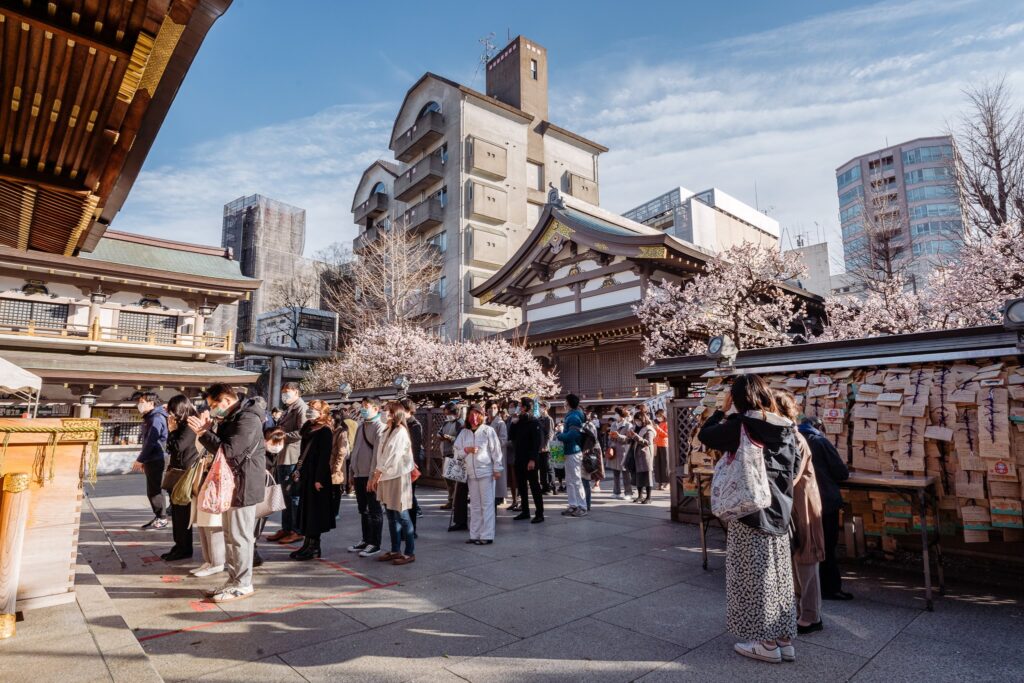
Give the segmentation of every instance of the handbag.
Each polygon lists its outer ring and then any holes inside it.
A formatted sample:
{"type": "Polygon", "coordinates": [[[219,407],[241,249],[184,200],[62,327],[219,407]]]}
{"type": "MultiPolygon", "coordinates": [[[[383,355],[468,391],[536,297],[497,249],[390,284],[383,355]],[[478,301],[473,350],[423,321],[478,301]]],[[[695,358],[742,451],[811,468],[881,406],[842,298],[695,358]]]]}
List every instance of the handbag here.
{"type": "Polygon", "coordinates": [[[452,481],[463,483],[467,482],[468,478],[468,474],[466,470],[464,459],[452,456],[444,458],[444,465],[442,474],[443,478],[452,481]]]}
{"type": "Polygon", "coordinates": [[[411,473],[411,482],[415,483],[421,476],[421,472],[418,466],[419,465],[415,465],[411,473]]]}
{"type": "Polygon", "coordinates": [[[313,442],[312,438],[303,449],[292,473],[282,485],[282,493],[290,497],[296,497],[300,495],[302,490],[301,473],[301,468],[313,442]]]}
{"type": "Polygon", "coordinates": [[[771,496],[764,459],[763,445],[751,438],[744,426],[741,426],[740,439],[736,452],[723,455],[715,466],[711,487],[711,509],[715,516],[727,523],[769,507],[771,503],[771,496]]]}
{"type": "Polygon", "coordinates": [[[582,469],[589,474],[595,473],[599,466],[599,460],[597,455],[594,451],[590,451],[582,457],[581,462],[582,469]]]}
{"type": "Polygon", "coordinates": [[[258,519],[266,517],[285,508],[285,500],[283,491],[281,485],[277,483],[271,474],[267,471],[264,500],[257,504],[255,510],[255,514],[258,519]]]}
{"type": "Polygon", "coordinates": [[[188,470],[176,468],[169,468],[164,471],[161,484],[161,489],[169,493],[173,492],[174,489],[183,476],[184,476],[188,470]]]}
{"type": "Polygon", "coordinates": [[[223,514],[231,508],[235,486],[235,478],[224,455],[223,449],[219,449],[199,495],[199,509],[210,514],[223,514]]]}
{"type": "Polygon", "coordinates": [[[197,458],[196,462],[182,475],[170,490],[170,499],[173,504],[183,506],[189,504],[192,498],[195,480],[200,471],[202,463],[202,458],[197,458]]]}
{"type": "Polygon", "coordinates": [[[623,465],[623,469],[630,472],[636,472],[636,465],[635,452],[637,445],[634,443],[629,446],[628,452],[623,465]]]}

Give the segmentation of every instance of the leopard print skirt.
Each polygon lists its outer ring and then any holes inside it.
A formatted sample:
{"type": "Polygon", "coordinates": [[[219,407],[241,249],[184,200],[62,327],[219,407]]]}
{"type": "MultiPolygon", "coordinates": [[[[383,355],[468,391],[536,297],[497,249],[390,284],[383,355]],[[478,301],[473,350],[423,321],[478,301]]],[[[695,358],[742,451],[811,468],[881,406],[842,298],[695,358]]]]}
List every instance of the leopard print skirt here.
{"type": "Polygon", "coordinates": [[[744,641],[761,641],[795,637],[797,617],[789,540],[787,536],[770,535],[736,521],[729,525],[727,539],[726,580],[727,606],[727,627],[732,634],[744,641]]]}

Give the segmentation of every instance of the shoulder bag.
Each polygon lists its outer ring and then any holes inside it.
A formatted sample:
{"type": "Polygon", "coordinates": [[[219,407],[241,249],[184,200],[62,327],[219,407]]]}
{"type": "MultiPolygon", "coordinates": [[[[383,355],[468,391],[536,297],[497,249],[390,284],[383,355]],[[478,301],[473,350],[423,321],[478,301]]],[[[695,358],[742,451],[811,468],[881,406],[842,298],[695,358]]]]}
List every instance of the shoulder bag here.
{"type": "Polygon", "coordinates": [[[277,483],[271,474],[267,471],[264,500],[256,505],[255,514],[259,520],[285,508],[285,502],[284,493],[281,485],[277,483]]]}
{"type": "Polygon", "coordinates": [[[725,453],[715,466],[711,487],[711,503],[712,513],[722,521],[728,523],[771,506],[771,494],[765,465],[763,445],[750,437],[745,427],[741,425],[740,440],[735,453],[725,453]]]}

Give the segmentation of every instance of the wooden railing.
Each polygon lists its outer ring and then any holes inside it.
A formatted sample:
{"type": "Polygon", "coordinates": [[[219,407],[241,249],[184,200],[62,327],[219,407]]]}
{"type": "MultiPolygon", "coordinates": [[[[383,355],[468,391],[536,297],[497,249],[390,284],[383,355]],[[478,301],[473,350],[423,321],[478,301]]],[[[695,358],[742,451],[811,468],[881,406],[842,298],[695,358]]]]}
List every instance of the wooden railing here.
{"type": "Polygon", "coordinates": [[[100,326],[98,319],[91,325],[62,324],[13,321],[0,319],[0,335],[13,335],[43,338],[60,338],[134,344],[150,346],[165,346],[209,350],[231,351],[233,342],[231,330],[225,335],[204,334],[200,335],[166,331],[132,331],[109,327],[100,326]]]}

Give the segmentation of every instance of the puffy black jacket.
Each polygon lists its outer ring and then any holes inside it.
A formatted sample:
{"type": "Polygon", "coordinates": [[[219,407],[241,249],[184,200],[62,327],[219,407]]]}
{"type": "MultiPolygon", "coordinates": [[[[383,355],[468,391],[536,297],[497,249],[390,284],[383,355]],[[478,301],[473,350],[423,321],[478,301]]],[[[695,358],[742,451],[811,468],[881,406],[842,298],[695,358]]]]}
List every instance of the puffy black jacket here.
{"type": "Polygon", "coordinates": [[[792,422],[786,418],[770,413],[731,414],[727,417],[719,409],[706,421],[699,431],[698,438],[708,448],[724,452],[735,452],[739,446],[741,426],[745,426],[750,437],[762,444],[772,501],[768,508],[739,519],[739,521],[753,528],[775,535],[788,534],[793,502],[793,479],[800,457],[796,439],[796,431],[792,422]]]}
{"type": "Polygon", "coordinates": [[[264,500],[266,483],[265,473],[266,467],[265,443],[263,437],[264,410],[252,399],[246,399],[237,403],[221,422],[216,432],[208,431],[200,437],[200,442],[211,453],[216,453],[219,448],[223,448],[225,457],[235,476],[235,485],[232,507],[242,507],[254,505],[264,500]]]}
{"type": "Polygon", "coordinates": [[[196,444],[196,433],[186,424],[180,424],[176,430],[169,433],[167,440],[167,449],[169,456],[168,468],[187,470],[196,462],[199,456],[196,444]]]}

